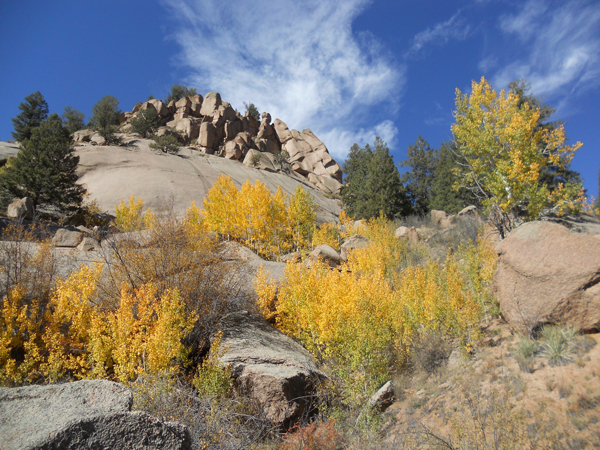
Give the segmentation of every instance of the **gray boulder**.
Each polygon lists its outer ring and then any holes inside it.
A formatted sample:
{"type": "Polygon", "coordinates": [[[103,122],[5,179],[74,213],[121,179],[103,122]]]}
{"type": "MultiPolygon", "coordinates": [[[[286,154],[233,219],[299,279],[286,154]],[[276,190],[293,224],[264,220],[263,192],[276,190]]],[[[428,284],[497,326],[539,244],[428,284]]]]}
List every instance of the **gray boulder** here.
{"type": "Polygon", "coordinates": [[[356,234],[346,239],[340,247],[340,255],[343,261],[347,261],[348,259],[349,253],[353,250],[366,247],[370,241],[369,239],[359,234],[356,234]]]}
{"type": "Polygon", "coordinates": [[[343,260],[340,254],[336,250],[329,246],[325,244],[321,244],[314,249],[308,256],[306,262],[309,267],[316,261],[321,261],[331,267],[338,267],[343,260]]]}
{"type": "Polygon", "coordinates": [[[34,216],[34,205],[32,199],[25,197],[21,199],[16,199],[8,206],[7,213],[7,217],[12,218],[32,220],[34,216]]]}
{"type": "Polygon", "coordinates": [[[72,231],[64,228],[60,228],[56,233],[52,240],[52,245],[56,247],[77,247],[81,243],[84,236],[83,232],[77,231],[72,231]]]}
{"type": "Polygon", "coordinates": [[[262,316],[242,311],[226,315],[221,321],[222,341],[222,348],[226,350],[221,357],[222,364],[230,366],[236,387],[241,393],[253,399],[263,406],[266,417],[275,425],[284,430],[310,411],[310,398],[314,391],[315,383],[326,377],[317,367],[315,360],[302,346],[267,323],[262,316]]]}
{"type": "Polygon", "coordinates": [[[103,380],[85,380],[66,384],[12,388],[0,388],[0,447],[4,450],[26,450],[133,449],[164,449],[183,450],[191,448],[191,439],[186,427],[176,422],[162,422],[142,412],[131,412],[132,402],[132,393],[120,384],[103,380]]]}

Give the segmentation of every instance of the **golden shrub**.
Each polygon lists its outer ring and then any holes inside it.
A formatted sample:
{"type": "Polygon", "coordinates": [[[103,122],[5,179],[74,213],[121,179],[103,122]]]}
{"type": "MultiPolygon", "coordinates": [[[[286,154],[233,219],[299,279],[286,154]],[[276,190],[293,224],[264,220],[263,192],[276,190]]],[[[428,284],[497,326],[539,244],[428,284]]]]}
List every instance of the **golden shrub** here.
{"type": "Polygon", "coordinates": [[[120,204],[115,207],[116,212],[115,225],[122,231],[127,232],[143,230],[152,228],[154,224],[155,216],[149,207],[143,215],[143,201],[140,197],[136,203],[134,195],[132,195],[129,200],[129,204],[128,205],[121,199],[120,204]]]}

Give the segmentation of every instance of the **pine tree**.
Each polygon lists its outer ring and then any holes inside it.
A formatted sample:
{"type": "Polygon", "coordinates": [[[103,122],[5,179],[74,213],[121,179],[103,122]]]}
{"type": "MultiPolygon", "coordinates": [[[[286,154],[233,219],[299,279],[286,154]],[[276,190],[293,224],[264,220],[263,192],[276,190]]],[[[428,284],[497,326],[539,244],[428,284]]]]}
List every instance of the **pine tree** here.
{"type": "Polygon", "coordinates": [[[39,127],[48,116],[48,105],[41,93],[38,91],[26,97],[24,102],[19,105],[19,109],[22,111],[16,118],[11,118],[15,130],[12,134],[13,138],[19,142],[23,142],[31,137],[32,131],[34,128],[39,127]]]}
{"type": "Polygon", "coordinates": [[[442,143],[438,156],[431,188],[429,205],[432,210],[442,210],[450,214],[455,214],[468,205],[478,205],[479,203],[476,197],[467,189],[462,187],[457,191],[455,187],[458,183],[459,179],[455,170],[461,166],[455,161],[459,157],[458,146],[454,141],[442,143]]]}
{"type": "Polygon", "coordinates": [[[159,126],[159,122],[157,112],[153,107],[149,107],[139,111],[136,117],[131,120],[131,130],[136,133],[138,133],[144,138],[153,133],[159,126]]]}
{"type": "Polygon", "coordinates": [[[108,145],[115,144],[120,144],[120,138],[115,135],[119,125],[121,112],[119,108],[118,109],[119,101],[114,97],[109,95],[104,97],[94,105],[88,125],[89,126],[97,130],[105,139],[108,145]]]}
{"type": "Polygon", "coordinates": [[[38,127],[34,129],[30,138],[21,144],[21,148],[15,159],[8,164],[0,177],[0,185],[8,192],[16,197],[28,197],[32,199],[35,206],[50,205],[57,207],[61,212],[69,212],[81,204],[85,191],[83,187],[77,184],[78,177],[76,173],[79,157],[74,155],[74,150],[67,130],[63,127],[61,118],[57,114],[53,114],[38,127]]]}
{"type": "Polygon", "coordinates": [[[71,136],[75,132],[83,129],[85,125],[84,126],[84,121],[85,117],[84,113],[78,110],[71,107],[72,106],[67,106],[62,116],[64,123],[65,127],[71,136]]]}
{"type": "Polygon", "coordinates": [[[370,218],[383,213],[386,217],[391,218],[408,215],[410,211],[410,205],[404,189],[401,183],[398,171],[386,143],[381,138],[376,137],[373,151],[368,144],[362,149],[356,143],[352,146],[348,158],[344,164],[344,170],[347,174],[346,183],[342,191],[342,201],[348,215],[360,218],[370,218]]]}
{"type": "Polygon", "coordinates": [[[196,88],[190,88],[186,86],[176,84],[171,87],[171,92],[167,96],[164,101],[167,104],[173,101],[177,102],[180,99],[186,97],[193,96],[197,94],[196,88]]]}
{"type": "Polygon", "coordinates": [[[408,159],[399,163],[399,167],[412,167],[410,171],[403,174],[400,179],[401,183],[405,186],[407,194],[411,204],[412,213],[420,216],[424,216],[429,213],[430,209],[431,190],[434,178],[434,172],[437,161],[437,151],[429,146],[426,140],[419,136],[414,145],[409,146],[407,153],[408,159]]]}

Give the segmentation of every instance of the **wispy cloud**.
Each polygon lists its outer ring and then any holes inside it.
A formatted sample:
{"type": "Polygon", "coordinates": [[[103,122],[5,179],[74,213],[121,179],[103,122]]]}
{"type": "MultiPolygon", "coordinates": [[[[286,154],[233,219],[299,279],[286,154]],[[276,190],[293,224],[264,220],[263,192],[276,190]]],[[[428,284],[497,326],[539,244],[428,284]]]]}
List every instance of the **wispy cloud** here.
{"type": "Polygon", "coordinates": [[[505,16],[500,19],[500,28],[508,35],[516,35],[522,48],[526,49],[525,55],[502,69],[493,77],[494,85],[501,87],[518,78],[527,78],[535,95],[558,96],[560,102],[573,93],[581,93],[600,84],[600,2],[572,0],[555,8],[548,7],[549,3],[538,0],[529,0],[522,8],[518,14],[505,16]]]}
{"type": "Polygon", "coordinates": [[[367,0],[286,0],[270,3],[241,1],[225,2],[214,0],[164,0],[179,24],[173,36],[182,48],[181,61],[193,70],[188,82],[201,89],[219,91],[224,99],[242,110],[242,101],[251,101],[261,109],[285,121],[290,128],[311,128],[325,143],[336,158],[344,158],[351,144],[379,129],[389,131],[388,139],[396,134],[394,125],[385,121],[367,129],[377,111],[387,108],[394,109],[405,82],[404,67],[395,63],[371,34],[356,36],[352,33],[352,23],[368,4],[367,0]]]}
{"type": "Polygon", "coordinates": [[[412,45],[405,55],[407,57],[418,55],[429,45],[441,45],[446,43],[453,39],[458,40],[463,40],[467,38],[471,30],[471,28],[461,16],[459,11],[445,22],[439,23],[417,34],[413,39],[412,45]]]}

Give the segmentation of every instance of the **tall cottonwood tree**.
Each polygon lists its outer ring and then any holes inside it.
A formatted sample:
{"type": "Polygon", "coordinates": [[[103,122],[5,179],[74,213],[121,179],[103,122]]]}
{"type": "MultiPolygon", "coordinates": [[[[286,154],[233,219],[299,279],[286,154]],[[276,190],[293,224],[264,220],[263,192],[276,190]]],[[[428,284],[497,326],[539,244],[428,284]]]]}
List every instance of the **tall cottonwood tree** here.
{"type": "Polygon", "coordinates": [[[35,206],[46,205],[54,206],[63,212],[68,212],[73,210],[81,204],[85,191],[83,187],[77,184],[78,177],[76,170],[79,161],[79,157],[75,155],[71,140],[68,132],[63,126],[61,118],[56,114],[52,114],[48,119],[32,131],[31,137],[23,142],[17,156],[7,164],[0,177],[0,183],[3,188],[15,197],[28,197],[32,199],[35,206]]]}
{"type": "Polygon", "coordinates": [[[404,186],[411,205],[411,213],[421,216],[424,216],[430,212],[431,191],[434,180],[434,173],[438,157],[438,151],[431,148],[426,140],[419,136],[414,145],[409,146],[407,153],[408,158],[398,164],[401,167],[410,167],[411,169],[400,177],[400,181],[404,186]]]}
{"type": "Polygon", "coordinates": [[[48,105],[43,96],[38,90],[25,98],[25,102],[20,103],[19,108],[22,112],[15,117],[11,119],[15,130],[12,134],[13,139],[19,142],[23,142],[31,137],[32,131],[43,123],[47,119],[49,111],[48,105]]]}

